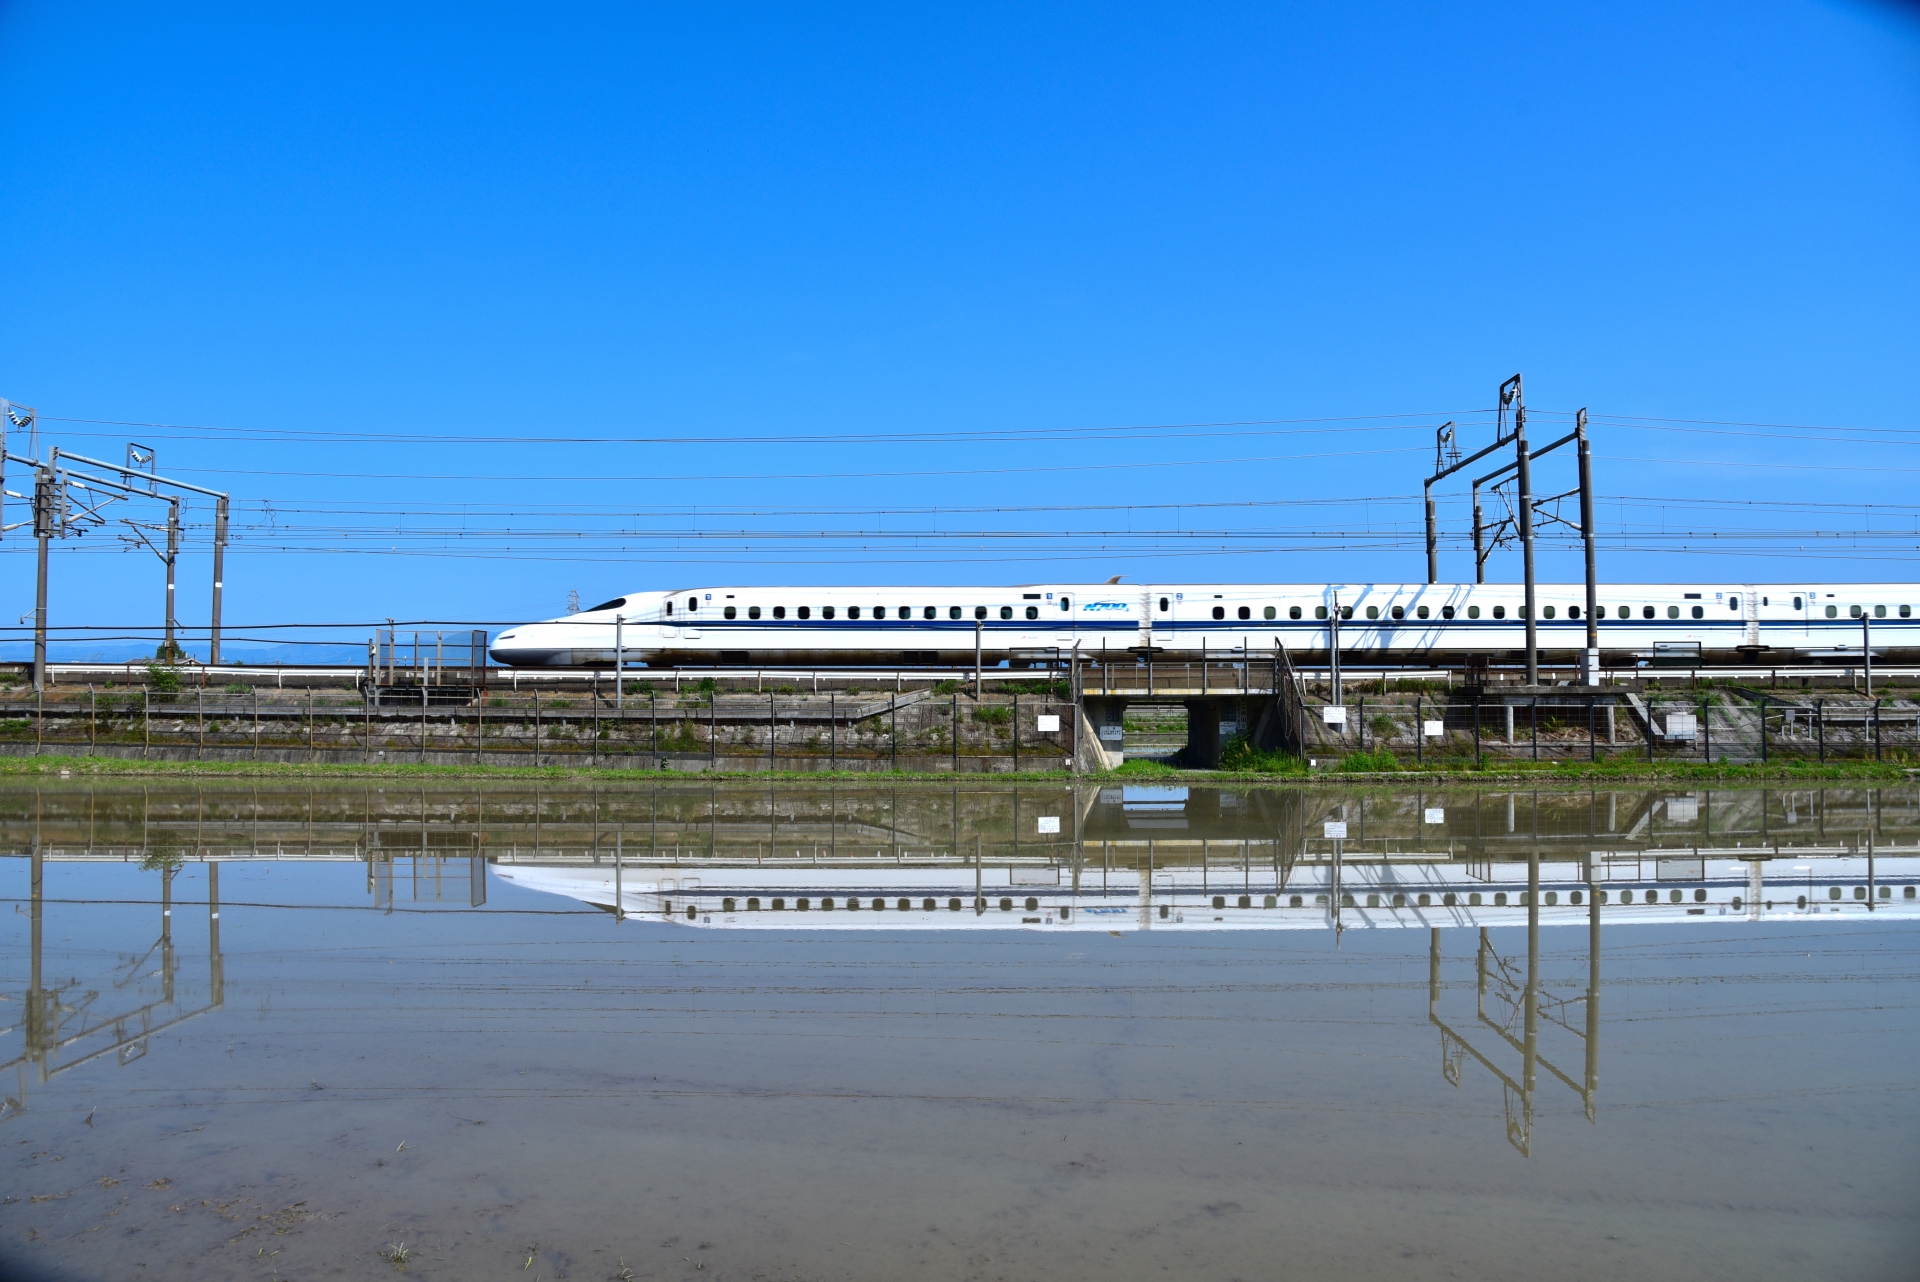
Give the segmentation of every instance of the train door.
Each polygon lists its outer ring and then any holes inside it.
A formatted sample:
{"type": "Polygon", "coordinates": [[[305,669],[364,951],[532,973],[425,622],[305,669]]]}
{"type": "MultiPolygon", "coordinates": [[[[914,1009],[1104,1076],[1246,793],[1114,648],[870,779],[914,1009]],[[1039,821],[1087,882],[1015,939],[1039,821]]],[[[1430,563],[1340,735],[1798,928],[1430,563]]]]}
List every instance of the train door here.
{"type": "Polygon", "coordinates": [[[1161,642],[1173,635],[1172,624],[1175,593],[1167,588],[1146,587],[1142,589],[1140,597],[1140,630],[1136,644],[1150,652],[1156,643],[1155,627],[1161,626],[1161,642]]]}

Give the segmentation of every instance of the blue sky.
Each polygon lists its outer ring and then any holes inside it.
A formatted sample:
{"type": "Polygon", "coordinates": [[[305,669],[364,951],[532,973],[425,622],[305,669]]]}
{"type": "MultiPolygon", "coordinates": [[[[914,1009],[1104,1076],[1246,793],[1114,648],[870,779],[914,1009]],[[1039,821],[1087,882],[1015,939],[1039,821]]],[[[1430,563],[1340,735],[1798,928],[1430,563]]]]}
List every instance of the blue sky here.
{"type": "MultiPolygon", "coordinates": [[[[1607,579],[1912,580],[1920,535],[1915,375],[1920,338],[1920,26],[1899,9],[1862,4],[1235,7],[168,7],[13,3],[0,7],[5,202],[0,202],[0,395],[41,409],[44,441],[118,459],[130,438],[158,447],[162,469],[236,494],[227,619],[245,637],[267,622],[408,619],[515,621],[638,588],[701,583],[1420,579],[1418,494],[1439,421],[1483,443],[1496,384],[1522,370],[1539,440],[1583,405],[1594,414],[1607,579]]],[[[108,528],[56,547],[52,622],[108,629],[158,623],[159,564],[108,528]]],[[[182,575],[182,622],[205,624],[205,512],[197,508],[182,575]]],[[[7,622],[32,606],[31,543],[0,539],[7,622]]],[[[1462,500],[1449,490],[1443,578],[1471,577],[1462,500]]],[[[1571,469],[1542,462],[1541,490],[1566,488],[1571,469]]],[[[1551,549],[1542,573],[1573,577],[1578,562],[1551,549]]],[[[1518,556],[1499,554],[1488,577],[1517,578],[1518,556]]]]}

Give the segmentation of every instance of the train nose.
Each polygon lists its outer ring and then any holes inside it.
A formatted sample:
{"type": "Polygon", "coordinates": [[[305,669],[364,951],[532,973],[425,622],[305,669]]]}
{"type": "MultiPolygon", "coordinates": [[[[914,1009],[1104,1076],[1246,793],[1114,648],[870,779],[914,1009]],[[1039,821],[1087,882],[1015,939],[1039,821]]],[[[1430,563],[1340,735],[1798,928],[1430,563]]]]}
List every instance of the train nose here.
{"type": "Polygon", "coordinates": [[[543,666],[554,662],[560,652],[552,648],[534,645],[510,631],[500,635],[488,651],[490,658],[497,663],[508,667],[543,666]]]}

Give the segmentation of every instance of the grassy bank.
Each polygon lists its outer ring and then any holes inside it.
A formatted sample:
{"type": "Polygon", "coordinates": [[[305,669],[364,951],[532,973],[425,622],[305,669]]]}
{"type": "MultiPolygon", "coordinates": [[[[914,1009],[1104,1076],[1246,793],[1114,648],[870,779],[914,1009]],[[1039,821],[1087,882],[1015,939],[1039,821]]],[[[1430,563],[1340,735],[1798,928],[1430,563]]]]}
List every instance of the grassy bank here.
{"type": "Polygon", "coordinates": [[[973,774],[845,771],[704,773],[580,768],[571,766],[524,767],[393,764],[297,764],[145,761],[85,756],[0,757],[0,779],[65,780],[124,778],[313,779],[580,780],[684,783],[702,779],[736,782],[853,783],[897,782],[977,783],[1146,781],[1192,784],[1284,786],[1289,785],[1525,781],[1536,783],[1593,782],[1701,782],[1767,784],[1807,782],[1897,783],[1920,779],[1920,765],[1894,761],[1778,761],[1765,764],[1714,764],[1615,760],[1596,762],[1522,762],[1490,759],[1480,766],[1450,764],[1445,768],[1415,769],[1385,753],[1357,754],[1329,766],[1309,770],[1302,760],[1270,754],[1246,754],[1220,770],[1187,770],[1147,761],[1130,762],[1114,771],[1075,776],[1065,771],[973,774]]]}

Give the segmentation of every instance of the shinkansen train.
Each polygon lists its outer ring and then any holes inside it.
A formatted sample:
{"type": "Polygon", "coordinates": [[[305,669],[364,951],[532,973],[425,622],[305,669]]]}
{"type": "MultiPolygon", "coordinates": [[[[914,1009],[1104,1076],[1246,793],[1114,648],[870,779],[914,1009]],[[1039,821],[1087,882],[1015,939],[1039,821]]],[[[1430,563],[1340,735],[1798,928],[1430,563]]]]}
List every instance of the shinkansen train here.
{"type": "MultiPolygon", "coordinates": [[[[962,587],[710,587],[631,593],[568,616],[513,627],[495,638],[492,659],[508,666],[610,667],[618,660],[653,667],[736,665],[773,666],[1030,666],[1069,659],[1128,661],[1141,654],[1178,660],[1285,648],[1298,663],[1325,663],[1336,638],[1342,656],[1368,663],[1412,664],[1510,661],[1525,650],[1524,592],[1518,584],[1238,584],[1128,585],[1111,583],[962,587]]],[[[1662,657],[1706,663],[1859,662],[1866,647],[1877,661],[1920,662],[1920,584],[1835,585],[1608,584],[1599,591],[1597,617],[1602,662],[1612,667],[1662,657]]],[[[1577,583],[1538,584],[1538,644],[1544,662],[1576,662],[1586,647],[1585,586],[1577,583]]]]}

